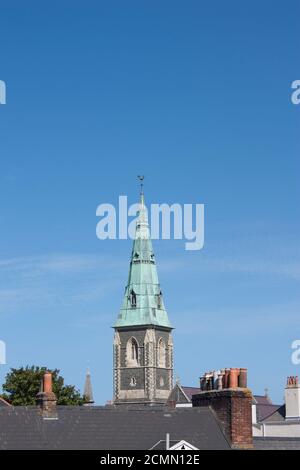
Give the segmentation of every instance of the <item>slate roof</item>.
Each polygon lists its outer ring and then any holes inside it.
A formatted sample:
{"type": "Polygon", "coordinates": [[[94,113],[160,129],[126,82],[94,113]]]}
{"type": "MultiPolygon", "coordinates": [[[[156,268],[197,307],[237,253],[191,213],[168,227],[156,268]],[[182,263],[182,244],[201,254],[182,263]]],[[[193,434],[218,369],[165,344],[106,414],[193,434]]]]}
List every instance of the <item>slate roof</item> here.
{"type": "Polygon", "coordinates": [[[256,412],[257,410],[257,422],[259,422],[259,423],[264,421],[267,420],[268,417],[278,411],[278,410],[283,407],[279,405],[273,405],[267,404],[269,405],[257,405],[256,412]]]}
{"type": "Polygon", "coordinates": [[[253,439],[254,449],[257,450],[300,450],[300,438],[296,438],[264,437],[254,437],[253,439]]]}
{"type": "Polygon", "coordinates": [[[192,395],[195,394],[200,393],[200,388],[196,387],[192,387],[182,386],[178,383],[176,383],[171,391],[168,399],[168,403],[175,402],[177,403],[175,404],[187,404],[191,405],[192,403],[192,395]]]}
{"type": "Polygon", "coordinates": [[[258,405],[266,405],[273,404],[269,396],[265,395],[254,395],[253,397],[258,405]]]}
{"type": "Polygon", "coordinates": [[[0,397],[0,407],[4,407],[11,406],[7,401],[0,397]]]}
{"type": "Polygon", "coordinates": [[[274,405],[273,404],[274,408],[273,411],[265,417],[263,421],[266,422],[272,422],[277,421],[275,422],[281,421],[285,421],[285,405],[280,406],[274,405]]]}
{"type": "Polygon", "coordinates": [[[175,409],[171,409],[164,407],[152,409],[147,408],[139,409],[130,409],[123,407],[79,407],[71,406],[67,407],[57,406],[58,419],[43,419],[36,407],[4,407],[0,409],[0,450],[7,449],[82,449],[113,450],[117,449],[148,450],[160,441],[165,440],[168,432],[172,441],[185,440],[199,449],[229,449],[230,447],[222,432],[218,422],[211,409],[207,407],[175,409]]]}
{"type": "Polygon", "coordinates": [[[254,401],[256,405],[257,422],[260,423],[264,421],[269,421],[271,416],[275,416],[277,419],[274,420],[280,420],[284,419],[284,415],[282,415],[282,411],[284,411],[284,406],[280,405],[273,404],[271,400],[268,396],[264,395],[254,395],[254,401]]]}
{"type": "Polygon", "coordinates": [[[193,387],[181,386],[181,387],[186,395],[191,402],[192,400],[192,395],[197,394],[199,394],[201,391],[201,389],[197,387],[193,387]]]}

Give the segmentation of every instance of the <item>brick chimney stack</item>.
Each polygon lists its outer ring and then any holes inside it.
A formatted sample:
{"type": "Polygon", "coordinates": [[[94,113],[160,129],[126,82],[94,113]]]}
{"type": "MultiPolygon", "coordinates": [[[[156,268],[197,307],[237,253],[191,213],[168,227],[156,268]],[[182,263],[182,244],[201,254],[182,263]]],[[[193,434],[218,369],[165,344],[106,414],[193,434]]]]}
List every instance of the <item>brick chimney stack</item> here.
{"type": "Polygon", "coordinates": [[[241,449],[250,449],[253,447],[252,430],[252,393],[247,387],[247,369],[232,368],[230,369],[224,369],[217,371],[218,377],[217,386],[214,387],[213,380],[214,372],[205,373],[200,379],[200,387],[202,391],[198,394],[192,396],[192,402],[193,406],[209,406],[213,409],[219,420],[223,428],[223,432],[230,443],[232,448],[241,449]]]}
{"type": "Polygon", "coordinates": [[[37,395],[36,400],[41,412],[43,418],[48,419],[57,419],[57,413],[56,406],[57,402],[56,397],[52,389],[52,375],[50,372],[46,372],[43,377],[40,391],[37,395]]]}

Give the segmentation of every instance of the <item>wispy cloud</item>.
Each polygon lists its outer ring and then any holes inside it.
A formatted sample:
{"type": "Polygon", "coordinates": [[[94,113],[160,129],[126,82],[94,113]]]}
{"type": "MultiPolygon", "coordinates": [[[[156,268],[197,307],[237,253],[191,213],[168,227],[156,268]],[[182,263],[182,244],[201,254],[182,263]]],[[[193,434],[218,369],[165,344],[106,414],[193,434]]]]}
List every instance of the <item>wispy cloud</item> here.
{"type": "Polygon", "coordinates": [[[294,261],[284,261],[275,259],[273,260],[237,258],[205,258],[202,263],[202,268],[206,270],[215,272],[234,273],[254,274],[272,276],[287,278],[287,279],[300,280],[300,262],[294,261]]]}
{"type": "Polygon", "coordinates": [[[182,274],[185,270],[191,273],[241,274],[247,276],[251,275],[279,278],[300,281],[300,254],[299,250],[289,246],[284,250],[279,247],[266,247],[257,245],[260,247],[254,251],[249,247],[245,246],[242,250],[237,247],[229,246],[225,247],[219,246],[194,253],[177,254],[172,256],[171,254],[159,260],[159,272],[178,273],[182,274]]]}
{"type": "Polygon", "coordinates": [[[263,334],[267,336],[275,332],[280,332],[284,329],[288,331],[299,331],[299,314],[300,302],[285,302],[287,303],[265,305],[253,307],[243,306],[235,306],[231,308],[220,308],[216,310],[188,310],[182,318],[182,312],[173,312],[173,319],[176,324],[176,328],[180,330],[181,334],[188,335],[193,335],[198,332],[201,336],[206,335],[213,338],[217,331],[229,337],[233,336],[237,334],[238,338],[245,337],[251,334],[258,335],[263,334]],[[188,323],[185,319],[188,318],[188,323]]]}
{"type": "Polygon", "coordinates": [[[51,254],[53,255],[30,257],[16,258],[0,260],[0,273],[2,272],[24,273],[28,276],[42,275],[44,273],[52,272],[57,274],[61,273],[78,272],[85,270],[92,270],[98,268],[103,262],[103,258],[97,258],[91,255],[73,254],[51,254]]]}
{"type": "Polygon", "coordinates": [[[53,254],[53,255],[7,259],[0,260],[0,315],[27,309],[25,307],[41,304],[46,308],[54,304],[69,304],[99,300],[118,284],[118,278],[115,274],[118,270],[118,260],[96,257],[91,255],[73,254],[53,254]],[[102,272],[105,265],[105,274],[102,272]]]}
{"type": "MultiPolygon", "coordinates": [[[[4,259],[0,260],[0,315],[22,311],[29,306],[36,306],[42,303],[45,308],[58,304],[63,305],[96,303],[109,298],[111,303],[111,293],[118,289],[120,302],[126,278],[127,264],[117,257],[99,256],[88,254],[81,254],[63,253],[39,256],[4,259]]],[[[161,277],[168,276],[168,280],[174,279],[176,285],[176,277],[189,276],[195,279],[197,275],[210,274],[214,275],[241,274],[248,282],[247,277],[251,276],[253,281],[257,278],[260,283],[262,277],[269,279],[275,278],[300,281],[300,263],[297,258],[288,258],[283,256],[273,257],[269,254],[260,257],[240,256],[222,257],[212,256],[204,252],[199,256],[193,256],[189,253],[181,257],[163,256],[158,263],[158,267],[161,277]]]]}

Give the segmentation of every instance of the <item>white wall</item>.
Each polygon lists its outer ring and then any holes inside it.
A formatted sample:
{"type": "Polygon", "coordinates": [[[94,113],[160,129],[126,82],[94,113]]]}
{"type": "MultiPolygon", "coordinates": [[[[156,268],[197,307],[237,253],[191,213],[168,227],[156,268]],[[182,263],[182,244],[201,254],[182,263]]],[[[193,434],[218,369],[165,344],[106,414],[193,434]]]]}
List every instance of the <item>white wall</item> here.
{"type": "Polygon", "coordinates": [[[252,430],[254,437],[264,437],[262,436],[269,437],[300,437],[300,420],[292,423],[291,422],[273,423],[267,423],[260,425],[253,425],[252,430]]]}

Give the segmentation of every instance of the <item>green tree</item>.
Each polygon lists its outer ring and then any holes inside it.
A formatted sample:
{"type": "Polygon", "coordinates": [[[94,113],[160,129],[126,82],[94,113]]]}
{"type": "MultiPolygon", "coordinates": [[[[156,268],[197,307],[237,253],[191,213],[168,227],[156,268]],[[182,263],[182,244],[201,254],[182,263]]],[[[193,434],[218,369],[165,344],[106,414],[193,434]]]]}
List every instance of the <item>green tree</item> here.
{"type": "Polygon", "coordinates": [[[45,367],[27,366],[24,368],[11,368],[10,372],[6,375],[5,382],[2,387],[5,393],[1,396],[14,406],[27,405],[34,405],[36,402],[36,396],[40,389],[41,381],[45,372],[48,371],[52,373],[53,392],[55,393],[58,405],[82,405],[84,402],[83,398],[78,390],[73,385],[64,385],[64,378],[59,375],[60,370],[56,369],[52,370],[45,367]]]}

